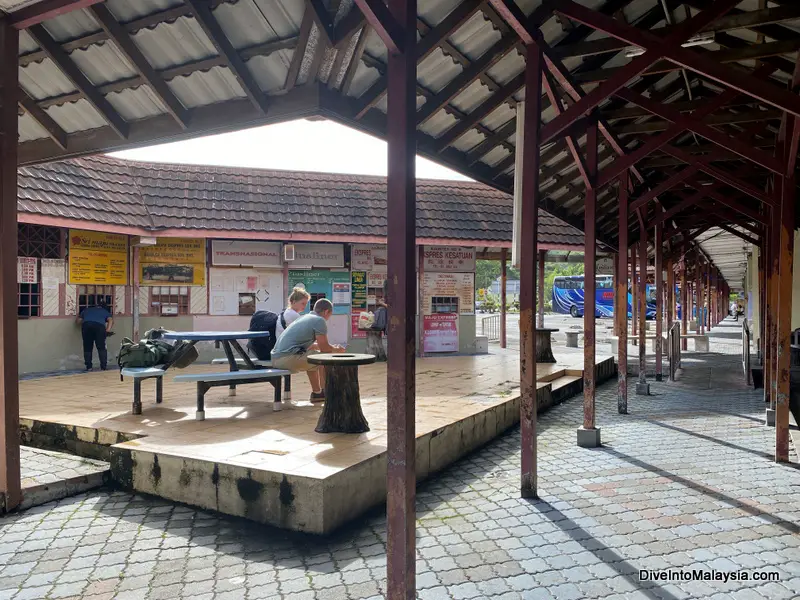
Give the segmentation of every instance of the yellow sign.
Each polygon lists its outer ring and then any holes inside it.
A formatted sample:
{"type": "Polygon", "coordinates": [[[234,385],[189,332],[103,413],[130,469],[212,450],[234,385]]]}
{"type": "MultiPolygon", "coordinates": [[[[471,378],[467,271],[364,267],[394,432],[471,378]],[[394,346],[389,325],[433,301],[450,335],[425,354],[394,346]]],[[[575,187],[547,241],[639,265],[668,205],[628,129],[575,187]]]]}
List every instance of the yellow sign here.
{"type": "Polygon", "coordinates": [[[124,235],[69,229],[69,283],[80,285],[127,285],[128,254],[127,249],[127,237],[124,235]]]}
{"type": "Polygon", "coordinates": [[[172,283],[199,286],[205,285],[206,269],[206,245],[204,239],[184,238],[159,238],[156,245],[141,248],[140,261],[141,269],[139,282],[143,285],[160,285],[172,283]]]}

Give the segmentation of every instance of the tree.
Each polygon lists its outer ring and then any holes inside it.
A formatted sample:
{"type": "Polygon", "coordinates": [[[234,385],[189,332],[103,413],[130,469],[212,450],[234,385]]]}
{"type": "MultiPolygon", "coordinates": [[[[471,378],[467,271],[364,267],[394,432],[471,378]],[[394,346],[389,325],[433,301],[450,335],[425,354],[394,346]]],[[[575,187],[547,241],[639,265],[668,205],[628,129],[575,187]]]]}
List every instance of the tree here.
{"type": "MultiPolygon", "coordinates": [[[[476,266],[475,285],[477,289],[489,289],[494,281],[501,276],[501,266],[500,261],[490,260],[476,260],[476,266]]],[[[507,279],[519,279],[519,271],[507,263],[507,279]]]]}

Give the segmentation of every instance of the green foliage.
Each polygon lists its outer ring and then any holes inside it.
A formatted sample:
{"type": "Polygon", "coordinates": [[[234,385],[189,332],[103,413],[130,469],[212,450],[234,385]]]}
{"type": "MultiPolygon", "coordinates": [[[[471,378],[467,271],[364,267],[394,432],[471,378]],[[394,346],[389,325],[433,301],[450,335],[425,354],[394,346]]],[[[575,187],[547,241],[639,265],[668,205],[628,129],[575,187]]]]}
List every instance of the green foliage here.
{"type": "MultiPolygon", "coordinates": [[[[501,274],[501,266],[499,261],[487,260],[476,260],[476,266],[475,285],[476,289],[488,289],[491,285],[501,274]]],[[[507,267],[507,279],[519,279],[519,271],[509,265],[507,267]]]]}

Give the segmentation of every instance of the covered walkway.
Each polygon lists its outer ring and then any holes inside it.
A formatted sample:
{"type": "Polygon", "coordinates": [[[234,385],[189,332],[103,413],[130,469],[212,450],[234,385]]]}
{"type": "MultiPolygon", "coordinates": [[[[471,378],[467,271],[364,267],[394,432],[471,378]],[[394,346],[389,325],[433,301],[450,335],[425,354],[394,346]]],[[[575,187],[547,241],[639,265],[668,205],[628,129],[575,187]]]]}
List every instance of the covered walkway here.
{"type": "MultiPolygon", "coordinates": [[[[417,593],[419,598],[665,598],[793,598],[800,587],[800,471],[773,461],[774,431],[763,426],[763,394],[746,387],[740,374],[739,349],[731,334],[741,325],[727,320],[711,331],[711,354],[684,354],[684,370],[678,382],[652,382],[650,397],[631,397],[628,415],[617,415],[617,383],[602,384],[597,391],[597,419],[604,429],[604,447],[596,449],[575,448],[574,427],[582,419],[582,400],[576,397],[540,416],[539,426],[541,499],[519,499],[520,440],[517,428],[420,487],[417,498],[417,593]],[[733,581],[639,582],[639,569],[665,569],[776,574],[779,581],[733,581]]],[[[90,493],[6,517],[0,535],[0,597],[220,598],[228,591],[247,598],[338,599],[381,598],[386,592],[386,516],[382,510],[328,538],[304,537],[141,496],[103,491],[90,493]]]]}

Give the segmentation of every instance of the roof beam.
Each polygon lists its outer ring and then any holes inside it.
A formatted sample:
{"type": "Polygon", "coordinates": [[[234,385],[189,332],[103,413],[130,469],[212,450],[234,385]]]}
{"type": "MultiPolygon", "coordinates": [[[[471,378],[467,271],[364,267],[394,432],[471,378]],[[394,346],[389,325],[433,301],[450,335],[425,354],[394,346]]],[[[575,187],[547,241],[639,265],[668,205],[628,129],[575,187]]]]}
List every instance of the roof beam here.
{"type": "Polygon", "coordinates": [[[183,128],[187,128],[190,118],[188,112],[165,82],[148,61],[137,45],[104,4],[100,4],[91,7],[91,12],[111,39],[131,63],[139,74],[164,105],[173,117],[183,128]]]}
{"type": "Polygon", "coordinates": [[[389,10],[382,0],[355,0],[355,2],[370,25],[376,32],[390,52],[396,54],[402,54],[405,50],[403,42],[403,37],[400,25],[389,10]]]}
{"type": "MultiPolygon", "coordinates": [[[[578,143],[573,135],[569,134],[565,137],[567,145],[576,167],[587,189],[593,189],[593,181],[594,177],[590,176],[587,164],[583,160],[578,143]]],[[[542,82],[545,92],[556,115],[562,114],[563,110],[562,101],[555,93],[548,73],[544,72],[542,75],[542,82]]],[[[597,156],[597,150],[595,147],[594,152],[595,164],[597,156]]]]}
{"type": "Polygon", "coordinates": [[[676,185],[683,182],[697,172],[699,167],[691,165],[674,174],[636,199],[632,199],[629,208],[631,213],[646,206],[648,202],[654,199],[659,195],[666,192],[676,185]]]}
{"type": "Polygon", "coordinates": [[[92,105],[107,122],[120,138],[127,138],[129,130],[129,125],[112,106],[108,101],[93,85],[61,47],[50,35],[42,25],[38,24],[30,27],[27,32],[47,54],[50,58],[84,96],[88,102],[92,105]]]}
{"type": "Polygon", "coordinates": [[[88,7],[105,0],[41,0],[13,12],[8,16],[10,23],[17,29],[26,29],[32,26],[66,13],[88,7]]]}
{"type": "MultiPolygon", "coordinates": [[[[774,110],[755,110],[739,112],[727,112],[708,116],[703,122],[707,125],[725,125],[746,123],[763,122],[769,120],[777,120],[781,118],[784,112],[772,109],[774,110]]],[[[673,120],[657,121],[650,120],[645,122],[615,127],[615,131],[620,135],[624,135],[661,132],[670,128],[674,122],[673,120]]],[[[704,104],[708,104],[708,99],[704,99],[704,104]]],[[[670,110],[674,110],[670,103],[669,106],[670,110]]],[[[695,110],[700,110],[699,104],[695,110]]]]}
{"type": "Polygon", "coordinates": [[[718,224],[717,227],[721,229],[738,237],[744,241],[753,245],[758,246],[759,242],[757,239],[753,238],[738,230],[728,225],[724,224],[718,224]]]}
{"type": "Polygon", "coordinates": [[[58,145],[61,150],[66,150],[67,146],[67,132],[54,121],[36,102],[32,97],[27,94],[24,90],[20,89],[18,104],[23,109],[37,122],[45,129],[52,140],[58,145]]]}
{"type": "Polygon", "coordinates": [[[335,36],[333,22],[326,8],[321,0],[306,0],[306,8],[318,29],[329,45],[334,45],[335,36]]]}
{"type": "MultiPolygon", "coordinates": [[[[433,28],[417,42],[416,53],[417,65],[432,52],[479,10],[483,0],[466,0],[458,5],[447,15],[443,21],[433,28]]],[[[355,118],[360,119],[377,103],[387,90],[388,76],[384,74],[367,90],[358,98],[355,110],[355,118]]]]}
{"type": "Polygon", "coordinates": [[[267,112],[269,101],[260,88],[245,64],[223,31],[217,20],[213,15],[212,9],[208,0],[185,0],[194,15],[195,19],[219,54],[226,62],[229,69],[235,77],[254,107],[261,112],[267,112]]]}
{"type": "Polygon", "coordinates": [[[661,223],[667,221],[688,208],[693,207],[700,203],[706,195],[703,191],[699,191],[689,197],[684,199],[677,204],[671,207],[664,212],[656,215],[648,224],[648,228],[652,228],[661,223]]]}

